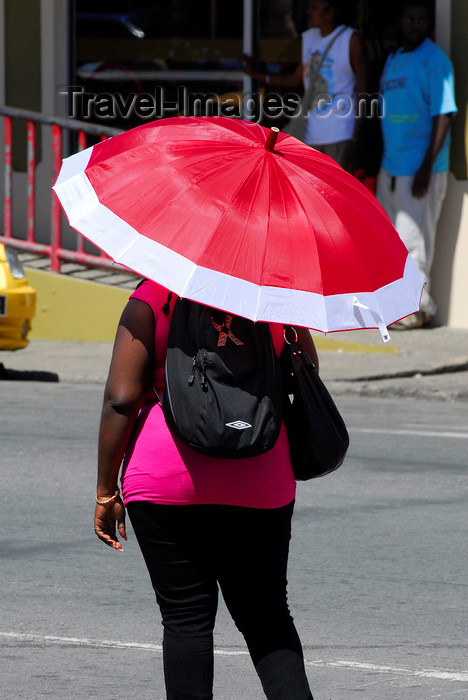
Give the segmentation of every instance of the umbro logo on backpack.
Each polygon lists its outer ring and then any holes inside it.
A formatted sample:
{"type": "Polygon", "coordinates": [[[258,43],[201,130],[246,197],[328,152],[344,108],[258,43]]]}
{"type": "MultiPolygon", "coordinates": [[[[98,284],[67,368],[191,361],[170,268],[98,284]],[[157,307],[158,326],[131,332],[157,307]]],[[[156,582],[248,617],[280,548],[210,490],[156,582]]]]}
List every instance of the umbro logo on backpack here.
{"type": "Polygon", "coordinates": [[[242,430],[247,429],[252,427],[252,425],[251,424],[241,420],[237,420],[229,423],[226,423],[226,426],[229,427],[234,428],[238,430],[242,430]]]}

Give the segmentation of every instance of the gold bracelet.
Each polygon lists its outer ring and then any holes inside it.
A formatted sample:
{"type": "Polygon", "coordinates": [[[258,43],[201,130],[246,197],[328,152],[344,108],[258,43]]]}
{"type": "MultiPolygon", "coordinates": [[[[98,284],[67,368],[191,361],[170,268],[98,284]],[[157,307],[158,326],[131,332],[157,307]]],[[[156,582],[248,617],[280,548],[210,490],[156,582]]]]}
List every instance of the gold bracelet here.
{"type": "Polygon", "coordinates": [[[120,494],[120,491],[121,490],[117,489],[113,496],[107,499],[100,500],[96,493],[96,503],[100,505],[105,505],[109,503],[113,502],[118,498],[120,494]]]}

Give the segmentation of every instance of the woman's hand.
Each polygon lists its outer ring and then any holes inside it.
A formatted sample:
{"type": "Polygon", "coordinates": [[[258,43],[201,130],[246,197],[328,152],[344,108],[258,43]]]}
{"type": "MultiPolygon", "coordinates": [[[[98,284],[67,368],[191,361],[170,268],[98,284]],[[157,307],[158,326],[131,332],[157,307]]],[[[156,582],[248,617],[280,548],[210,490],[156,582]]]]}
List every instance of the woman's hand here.
{"type": "Polygon", "coordinates": [[[247,54],[243,54],[239,60],[239,65],[241,70],[249,76],[253,76],[253,72],[252,57],[247,54]]]}
{"type": "Polygon", "coordinates": [[[117,530],[121,538],[127,540],[125,525],[125,509],[122,501],[119,497],[114,501],[104,505],[96,504],[94,524],[94,531],[99,539],[107,545],[121,552],[123,547],[117,538],[117,530]]]}
{"type": "Polygon", "coordinates": [[[432,165],[429,161],[425,160],[414,176],[412,187],[412,196],[418,199],[425,197],[428,191],[432,174],[432,165]]]}

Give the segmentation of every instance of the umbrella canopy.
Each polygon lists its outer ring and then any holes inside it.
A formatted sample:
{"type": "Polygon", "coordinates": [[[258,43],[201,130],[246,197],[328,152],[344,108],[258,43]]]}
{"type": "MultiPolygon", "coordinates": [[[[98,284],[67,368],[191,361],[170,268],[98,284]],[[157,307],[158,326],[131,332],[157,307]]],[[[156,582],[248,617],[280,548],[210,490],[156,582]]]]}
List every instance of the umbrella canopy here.
{"type": "Polygon", "coordinates": [[[371,193],[355,178],[344,171],[333,160],[288,135],[248,122],[220,117],[178,117],[144,124],[65,159],[54,189],[71,225],[120,264],[169,288],[178,295],[255,320],[278,322],[307,327],[326,332],[378,326],[385,337],[386,326],[418,309],[424,281],[387,216],[371,193]]]}

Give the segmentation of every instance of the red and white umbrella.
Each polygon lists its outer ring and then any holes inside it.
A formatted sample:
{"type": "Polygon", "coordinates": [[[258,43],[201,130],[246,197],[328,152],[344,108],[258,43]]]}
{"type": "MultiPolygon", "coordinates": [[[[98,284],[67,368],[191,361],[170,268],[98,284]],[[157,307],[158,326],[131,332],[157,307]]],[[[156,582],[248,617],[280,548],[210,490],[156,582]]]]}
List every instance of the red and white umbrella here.
{"type": "Polygon", "coordinates": [[[250,319],[303,326],[325,332],[378,327],[386,340],[388,325],[418,310],[424,281],[383,209],[360,182],[340,168],[333,160],[288,135],[249,122],[219,117],[178,117],[144,124],[65,159],[54,188],[71,226],[121,264],[185,297],[250,319]]]}

